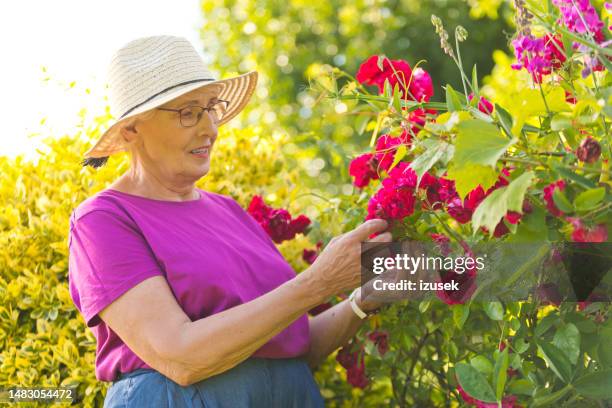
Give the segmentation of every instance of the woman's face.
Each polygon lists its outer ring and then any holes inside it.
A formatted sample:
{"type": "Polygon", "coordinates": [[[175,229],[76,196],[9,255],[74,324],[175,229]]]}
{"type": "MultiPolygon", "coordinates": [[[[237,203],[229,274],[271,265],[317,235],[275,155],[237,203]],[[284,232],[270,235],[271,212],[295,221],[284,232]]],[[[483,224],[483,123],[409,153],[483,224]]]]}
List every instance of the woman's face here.
{"type": "MultiPolygon", "coordinates": [[[[152,117],[136,122],[132,128],[122,128],[122,133],[130,145],[130,149],[140,167],[159,180],[163,180],[171,184],[181,185],[195,182],[209,172],[210,166],[210,160],[212,149],[218,133],[217,124],[213,123],[209,114],[204,111],[197,125],[190,127],[182,127],[180,120],[180,113],[155,109],[152,117]],[[202,147],[207,148],[209,152],[196,154],[191,151],[202,147]]],[[[160,108],[180,109],[192,105],[207,107],[217,99],[221,90],[221,86],[211,85],[190,92],[160,106],[160,108]]]]}

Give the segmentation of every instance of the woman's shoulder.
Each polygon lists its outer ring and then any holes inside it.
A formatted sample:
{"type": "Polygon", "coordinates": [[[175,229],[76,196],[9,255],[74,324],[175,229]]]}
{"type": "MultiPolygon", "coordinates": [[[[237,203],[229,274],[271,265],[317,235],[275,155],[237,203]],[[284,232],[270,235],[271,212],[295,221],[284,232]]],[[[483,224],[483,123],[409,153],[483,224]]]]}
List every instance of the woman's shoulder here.
{"type": "Polygon", "coordinates": [[[71,223],[76,223],[82,218],[89,214],[100,212],[107,214],[112,214],[120,218],[125,218],[126,214],[125,211],[116,196],[110,194],[108,189],[106,190],[102,190],[87,198],[78,204],[73,210],[71,218],[71,223]]]}
{"type": "Polygon", "coordinates": [[[206,191],[201,189],[199,189],[201,193],[206,195],[207,198],[217,203],[227,206],[233,210],[242,210],[242,208],[238,202],[232,197],[228,195],[223,194],[210,191],[206,191]]]}

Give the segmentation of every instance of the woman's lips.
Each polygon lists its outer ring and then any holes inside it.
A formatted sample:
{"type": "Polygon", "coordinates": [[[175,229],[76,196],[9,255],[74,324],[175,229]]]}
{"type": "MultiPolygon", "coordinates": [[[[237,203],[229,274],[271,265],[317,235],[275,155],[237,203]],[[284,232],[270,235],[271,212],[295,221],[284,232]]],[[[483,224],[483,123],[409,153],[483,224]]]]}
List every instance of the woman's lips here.
{"type": "Polygon", "coordinates": [[[209,148],[200,148],[189,151],[191,152],[189,153],[197,157],[204,158],[208,157],[209,153],[209,148]]]}

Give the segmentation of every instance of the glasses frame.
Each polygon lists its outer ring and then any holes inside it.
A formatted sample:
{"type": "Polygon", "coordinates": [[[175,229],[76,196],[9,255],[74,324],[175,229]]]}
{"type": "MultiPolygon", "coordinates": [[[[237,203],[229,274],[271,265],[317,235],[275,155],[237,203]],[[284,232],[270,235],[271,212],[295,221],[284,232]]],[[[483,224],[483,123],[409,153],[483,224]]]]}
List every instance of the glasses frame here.
{"type": "MultiPolygon", "coordinates": [[[[180,109],[162,108],[156,108],[156,109],[165,111],[178,112],[179,114],[179,122],[181,126],[187,128],[195,126],[199,123],[205,110],[210,116],[210,111],[213,110],[213,106],[219,103],[226,103],[226,110],[229,108],[230,102],[226,100],[218,99],[208,107],[204,107],[197,105],[191,104],[187,106],[180,109]],[[188,109],[192,108],[197,107],[202,109],[202,112],[198,114],[196,122],[192,125],[187,126],[183,124],[182,117],[182,111],[188,109]]],[[[222,116],[216,123],[218,124],[222,119],[222,116]]]]}

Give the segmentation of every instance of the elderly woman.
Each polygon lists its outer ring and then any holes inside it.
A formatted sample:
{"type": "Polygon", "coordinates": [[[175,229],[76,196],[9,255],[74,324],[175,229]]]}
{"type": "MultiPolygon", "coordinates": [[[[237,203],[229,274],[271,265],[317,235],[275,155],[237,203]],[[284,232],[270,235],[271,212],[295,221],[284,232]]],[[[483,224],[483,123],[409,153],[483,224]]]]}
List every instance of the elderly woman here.
{"type": "MultiPolygon", "coordinates": [[[[333,239],[312,265],[297,276],[262,228],[232,198],[196,188],[195,183],[209,171],[219,126],[238,114],[247,103],[256,84],[257,72],[223,80],[214,80],[191,44],[181,37],[157,36],[133,40],[114,55],[109,70],[111,109],[118,119],[86,154],[84,164],[99,168],[113,152],[128,151],[132,166],[109,187],[81,203],[72,213],[70,224],[69,282],[72,299],[97,339],[95,370],[98,380],[112,382],[105,399],[104,407],[322,407],[323,400],[310,370],[354,335],[368,313],[381,305],[361,300],[358,287],[349,298],[311,319],[306,312],[332,296],[357,287],[360,281],[360,242],[388,227],[384,220],[370,220],[354,230],[333,239]]],[[[389,233],[381,233],[374,241],[390,241],[389,233]]]]}

